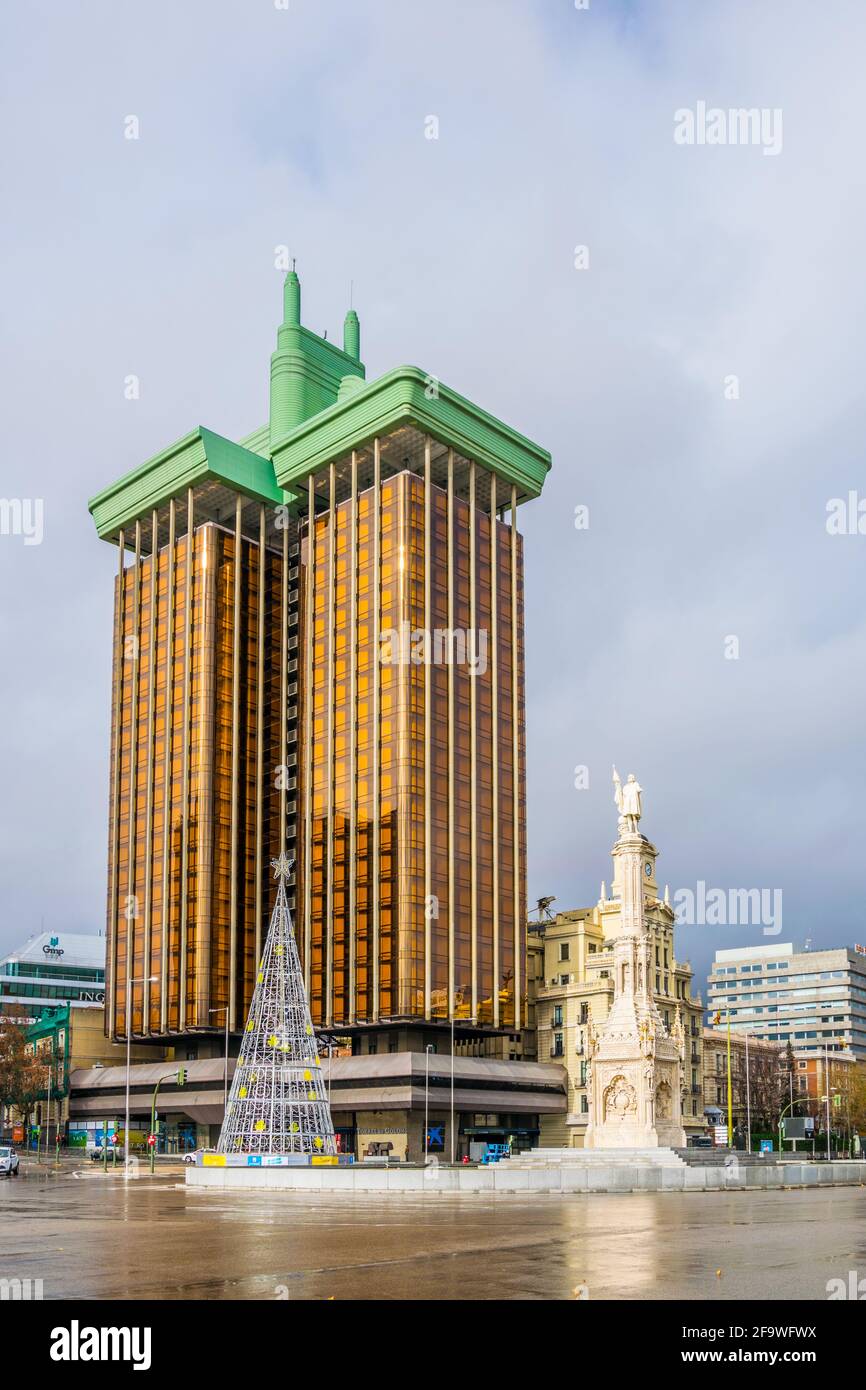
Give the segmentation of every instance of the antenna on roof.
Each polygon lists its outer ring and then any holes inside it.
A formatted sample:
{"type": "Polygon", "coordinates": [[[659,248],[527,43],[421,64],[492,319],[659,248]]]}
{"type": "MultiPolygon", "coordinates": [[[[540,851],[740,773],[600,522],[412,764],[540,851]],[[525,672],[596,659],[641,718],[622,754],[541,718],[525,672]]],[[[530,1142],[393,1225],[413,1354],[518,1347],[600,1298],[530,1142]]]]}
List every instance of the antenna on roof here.
{"type": "Polygon", "coordinates": [[[535,911],[538,915],[537,919],[539,922],[544,921],[554,921],[554,915],[550,910],[550,905],[556,901],[555,895],[538,898],[535,911]]]}

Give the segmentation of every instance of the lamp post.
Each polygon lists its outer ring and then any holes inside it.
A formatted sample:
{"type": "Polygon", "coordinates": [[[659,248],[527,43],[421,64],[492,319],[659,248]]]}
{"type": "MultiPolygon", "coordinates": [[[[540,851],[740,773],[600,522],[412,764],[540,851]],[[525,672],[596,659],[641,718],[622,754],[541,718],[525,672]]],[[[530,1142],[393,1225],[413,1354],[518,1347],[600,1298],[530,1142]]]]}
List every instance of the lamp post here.
{"type": "Polygon", "coordinates": [[[454,1101],[454,1086],[455,1068],[454,1051],[455,1047],[454,1016],[452,1004],[452,1011],[450,1023],[451,1035],[451,1062],[450,1085],[450,1146],[451,1164],[455,1164],[454,1101]]]}
{"type": "Polygon", "coordinates": [[[429,1155],[429,1058],[430,1054],[433,1050],[433,1044],[428,1044],[425,1048],[425,1098],[424,1121],[424,1160],[426,1165],[429,1155]]]}
{"type": "Polygon", "coordinates": [[[153,983],[160,979],[156,974],[149,977],[142,977],[138,979],[130,979],[127,983],[126,1012],[127,1055],[126,1060],[125,1113],[124,1148],[124,1176],[128,1178],[129,1170],[130,1148],[129,1132],[130,1120],[130,1078],[131,1056],[131,990],[136,984],[153,983]]]}
{"type": "Polygon", "coordinates": [[[827,1092],[826,1096],[827,1106],[827,1162],[830,1162],[830,1048],[825,1040],[824,1043],[824,1088],[827,1092]]]}
{"type": "MultiPolygon", "coordinates": [[[[455,1076],[455,1022],[453,1011],[450,1022],[451,1032],[451,1067],[450,1090],[450,1116],[451,1138],[450,1148],[452,1166],[455,1162],[455,1145],[456,1141],[455,1126],[455,1103],[454,1098],[455,1076]]],[[[468,1018],[465,1022],[473,1024],[477,1021],[473,1018],[468,1018]]]]}
{"type": "Polygon", "coordinates": [[[750,1103],[750,1078],[749,1055],[749,1035],[747,1030],[745,1033],[745,1054],[746,1076],[746,1111],[747,1133],[747,1153],[751,1155],[751,1126],[750,1103]]]}
{"type": "Polygon", "coordinates": [[[225,1044],[224,1067],[224,1119],[227,1108],[228,1080],[229,1044],[229,1009],[228,1005],[224,1005],[209,1009],[209,1015],[217,1013],[224,1012],[225,1016],[225,1044]]]}

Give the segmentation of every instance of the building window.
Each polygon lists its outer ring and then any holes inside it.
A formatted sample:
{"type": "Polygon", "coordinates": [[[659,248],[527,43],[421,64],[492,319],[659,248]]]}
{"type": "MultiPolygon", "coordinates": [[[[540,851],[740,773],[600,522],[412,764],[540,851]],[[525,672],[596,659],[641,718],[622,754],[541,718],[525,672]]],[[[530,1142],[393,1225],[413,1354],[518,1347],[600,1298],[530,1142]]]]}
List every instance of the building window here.
{"type": "Polygon", "coordinates": [[[586,1094],[581,1095],[581,1104],[580,1108],[581,1114],[588,1114],[588,1100],[586,1094]]]}
{"type": "Polygon", "coordinates": [[[589,1011],[589,1006],[588,1002],[581,1002],[579,1022],[584,1025],[589,1023],[590,1016],[589,1011]]]}
{"type": "Polygon", "coordinates": [[[554,1041],[552,1051],[552,1055],[559,1057],[564,1056],[563,1035],[560,1031],[554,1034],[554,1041]]]}
{"type": "Polygon", "coordinates": [[[559,943],[559,961],[561,962],[570,960],[570,942],[564,941],[559,943]]]}
{"type": "Polygon", "coordinates": [[[553,1017],[552,1021],[554,1027],[562,1027],[562,1005],[555,1005],[553,1008],[553,1017]]]}
{"type": "Polygon", "coordinates": [[[587,1082],[587,1063],[585,1059],[580,1062],[579,1083],[581,1087],[586,1086],[587,1082]]]}

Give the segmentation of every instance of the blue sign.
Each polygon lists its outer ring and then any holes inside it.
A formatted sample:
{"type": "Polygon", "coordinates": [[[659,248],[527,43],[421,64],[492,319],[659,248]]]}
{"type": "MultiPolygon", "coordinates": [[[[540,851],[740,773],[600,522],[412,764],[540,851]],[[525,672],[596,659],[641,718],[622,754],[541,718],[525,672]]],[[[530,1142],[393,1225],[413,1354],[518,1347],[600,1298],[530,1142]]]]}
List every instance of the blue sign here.
{"type": "Polygon", "coordinates": [[[428,1127],[427,1136],[427,1147],[428,1151],[439,1150],[444,1150],[444,1124],[432,1125],[428,1127]]]}
{"type": "Polygon", "coordinates": [[[760,1141],[760,1153],[772,1153],[774,1150],[773,1141],[765,1139],[760,1141]]]}
{"type": "Polygon", "coordinates": [[[262,1162],[262,1155],[247,1155],[247,1166],[261,1166],[262,1162]]]}

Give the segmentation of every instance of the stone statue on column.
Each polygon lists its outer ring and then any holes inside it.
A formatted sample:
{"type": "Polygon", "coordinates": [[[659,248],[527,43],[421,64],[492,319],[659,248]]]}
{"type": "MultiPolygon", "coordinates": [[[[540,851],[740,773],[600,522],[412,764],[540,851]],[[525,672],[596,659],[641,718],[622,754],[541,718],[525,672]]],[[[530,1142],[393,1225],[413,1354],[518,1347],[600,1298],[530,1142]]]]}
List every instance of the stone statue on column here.
{"type": "Polygon", "coordinates": [[[620,827],[636,834],[642,813],[642,788],[637,781],[634,774],[630,773],[625,784],[622,783],[615,765],[613,769],[614,799],[620,814],[620,827]]]}

